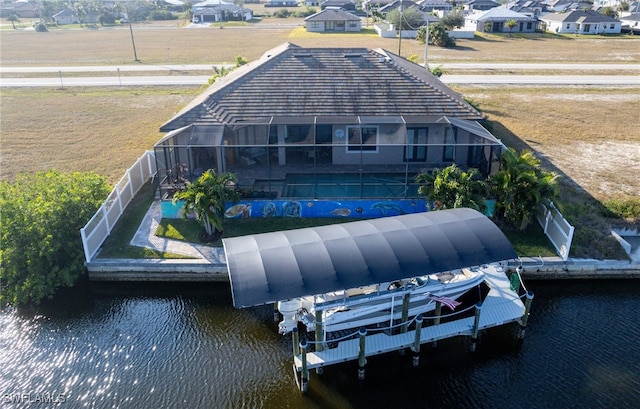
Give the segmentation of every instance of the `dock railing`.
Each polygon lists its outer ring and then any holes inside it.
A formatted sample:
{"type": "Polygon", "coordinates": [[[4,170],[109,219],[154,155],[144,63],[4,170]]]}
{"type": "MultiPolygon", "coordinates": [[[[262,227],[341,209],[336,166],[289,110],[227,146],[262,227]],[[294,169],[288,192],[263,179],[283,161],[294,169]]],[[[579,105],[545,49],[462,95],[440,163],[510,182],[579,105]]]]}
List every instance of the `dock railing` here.
{"type": "Polygon", "coordinates": [[[546,205],[541,203],[535,216],[543,229],[545,234],[553,244],[558,254],[564,261],[568,260],[570,249],[575,228],[566,220],[551,201],[546,205]]]}
{"type": "Polygon", "coordinates": [[[153,151],[146,151],[126,172],[110,193],[105,201],[85,226],[80,230],[82,239],[85,256],[85,260],[88,264],[97,253],[128,205],[139,190],[150,178],[156,174],[156,166],[155,155],[153,151]]]}

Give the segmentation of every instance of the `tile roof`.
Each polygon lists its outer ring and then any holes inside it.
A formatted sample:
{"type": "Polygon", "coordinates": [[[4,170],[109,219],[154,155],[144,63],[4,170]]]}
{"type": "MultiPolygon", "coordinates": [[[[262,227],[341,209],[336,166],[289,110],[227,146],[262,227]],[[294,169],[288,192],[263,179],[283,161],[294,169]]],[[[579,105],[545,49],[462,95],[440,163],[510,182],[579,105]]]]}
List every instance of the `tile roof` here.
{"type": "Polygon", "coordinates": [[[161,127],[160,131],[165,132],[195,123],[217,123],[260,122],[281,116],[333,116],[446,116],[470,120],[482,119],[482,115],[461,97],[420,66],[382,49],[352,48],[303,48],[291,43],[286,43],[267,52],[260,59],[240,67],[218,80],[180,112],[161,127]]]}
{"type": "Polygon", "coordinates": [[[309,16],[304,19],[304,21],[361,21],[361,18],[342,9],[328,8],[309,16]]]}

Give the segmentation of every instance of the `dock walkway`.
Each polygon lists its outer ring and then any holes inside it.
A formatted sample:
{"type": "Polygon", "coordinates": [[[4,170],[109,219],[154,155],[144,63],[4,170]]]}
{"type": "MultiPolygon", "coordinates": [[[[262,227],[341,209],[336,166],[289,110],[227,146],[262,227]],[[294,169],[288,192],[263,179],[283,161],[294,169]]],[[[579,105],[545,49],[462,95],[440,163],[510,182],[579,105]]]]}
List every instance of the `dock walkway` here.
{"type": "MultiPolygon", "coordinates": [[[[478,330],[494,327],[517,321],[522,318],[525,310],[524,304],[516,293],[510,289],[510,283],[504,272],[490,267],[485,270],[485,281],[490,288],[489,292],[483,302],[481,308],[478,330]]],[[[358,359],[359,355],[359,338],[340,341],[336,347],[318,352],[310,352],[306,354],[307,368],[312,369],[358,359]]],[[[365,345],[365,356],[370,356],[407,348],[413,346],[415,341],[415,329],[402,334],[390,335],[383,333],[378,333],[366,336],[365,345]]],[[[473,331],[474,316],[440,324],[422,327],[420,334],[420,343],[423,344],[457,336],[471,336],[473,331]]],[[[301,372],[303,364],[301,354],[294,356],[294,365],[297,372],[301,372]]]]}

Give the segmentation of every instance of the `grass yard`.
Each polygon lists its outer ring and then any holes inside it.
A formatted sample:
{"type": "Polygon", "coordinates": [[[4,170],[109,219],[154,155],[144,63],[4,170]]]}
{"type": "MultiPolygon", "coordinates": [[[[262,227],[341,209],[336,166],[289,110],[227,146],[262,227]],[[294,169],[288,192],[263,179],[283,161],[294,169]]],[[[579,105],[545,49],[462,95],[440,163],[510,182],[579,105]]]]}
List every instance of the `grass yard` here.
{"type": "MultiPolygon", "coordinates": [[[[533,149],[543,161],[543,166],[562,175],[561,211],[577,229],[571,256],[597,257],[611,255],[615,246],[606,235],[611,226],[626,223],[611,212],[628,217],[626,224],[639,226],[640,170],[640,118],[636,112],[640,98],[639,87],[519,86],[499,87],[455,86],[456,90],[477,105],[487,116],[490,130],[510,147],[533,149]]],[[[116,183],[128,167],[160,138],[159,127],[200,92],[201,87],[151,87],[87,88],[80,87],[67,89],[39,88],[0,89],[0,139],[1,179],[10,180],[18,173],[53,169],[66,172],[91,170],[106,176],[111,183],[116,183]]],[[[382,47],[397,54],[398,40],[379,38],[366,29],[363,33],[343,35],[307,33],[295,19],[265,19],[249,28],[234,27],[199,29],[174,28],[168,24],[135,24],[134,31],[140,64],[213,64],[233,62],[238,54],[252,61],[271,48],[288,41],[306,47],[382,47]]],[[[551,35],[501,36],[488,34],[472,40],[459,40],[455,49],[429,48],[429,62],[469,62],[640,63],[640,37],[564,37],[551,35]]],[[[122,28],[75,30],[53,30],[47,33],[22,30],[3,30],[0,40],[0,65],[5,66],[42,65],[113,65],[133,63],[129,31],[122,28]]],[[[402,56],[418,55],[420,63],[425,47],[413,40],[404,39],[402,43],[402,56]]]]}
{"type": "Polygon", "coordinates": [[[0,89],[0,104],[1,130],[0,136],[1,158],[0,177],[4,180],[9,180],[19,173],[53,169],[65,172],[80,171],[94,171],[107,177],[110,183],[115,184],[132,164],[160,138],[159,127],[184,105],[194,98],[198,91],[199,87],[91,88],[78,87],[61,90],[44,88],[10,89],[0,89]]]}

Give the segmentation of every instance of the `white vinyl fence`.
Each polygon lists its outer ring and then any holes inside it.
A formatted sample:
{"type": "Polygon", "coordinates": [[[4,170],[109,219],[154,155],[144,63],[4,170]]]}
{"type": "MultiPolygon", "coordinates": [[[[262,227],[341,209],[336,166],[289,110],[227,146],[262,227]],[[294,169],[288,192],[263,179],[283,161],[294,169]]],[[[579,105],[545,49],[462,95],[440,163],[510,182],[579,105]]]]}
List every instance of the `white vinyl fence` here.
{"type": "Polygon", "coordinates": [[[571,226],[555,206],[551,202],[548,206],[541,204],[536,215],[537,219],[547,236],[554,246],[557,252],[562,257],[563,261],[567,261],[574,232],[574,226],[571,226]]]}
{"type": "Polygon", "coordinates": [[[126,172],[111,192],[105,201],[92,218],[81,230],[85,259],[88,264],[91,261],[109,235],[122,214],[135,195],[140,189],[156,172],[156,166],[155,155],[153,151],[146,151],[126,172]]]}

